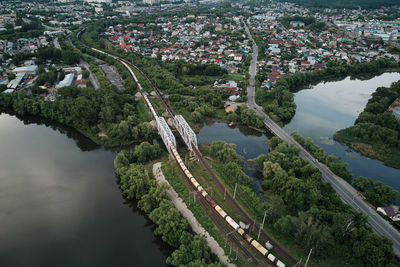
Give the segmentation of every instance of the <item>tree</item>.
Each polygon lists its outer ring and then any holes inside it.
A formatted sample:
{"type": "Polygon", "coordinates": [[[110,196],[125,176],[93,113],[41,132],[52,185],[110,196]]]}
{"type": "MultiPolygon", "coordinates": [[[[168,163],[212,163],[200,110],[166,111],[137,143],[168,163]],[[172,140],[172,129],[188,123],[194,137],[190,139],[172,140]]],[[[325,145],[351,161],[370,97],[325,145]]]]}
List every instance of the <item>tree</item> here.
{"type": "Polygon", "coordinates": [[[144,166],[136,164],[132,164],[116,173],[119,174],[121,179],[121,190],[126,194],[127,198],[131,200],[136,199],[140,199],[143,195],[147,193],[149,185],[148,184],[147,178],[144,171],[144,166]]]}
{"type": "Polygon", "coordinates": [[[136,161],[140,163],[144,163],[159,157],[161,154],[161,149],[158,144],[152,145],[147,142],[144,142],[139,145],[135,147],[135,150],[133,154],[136,161]]]}

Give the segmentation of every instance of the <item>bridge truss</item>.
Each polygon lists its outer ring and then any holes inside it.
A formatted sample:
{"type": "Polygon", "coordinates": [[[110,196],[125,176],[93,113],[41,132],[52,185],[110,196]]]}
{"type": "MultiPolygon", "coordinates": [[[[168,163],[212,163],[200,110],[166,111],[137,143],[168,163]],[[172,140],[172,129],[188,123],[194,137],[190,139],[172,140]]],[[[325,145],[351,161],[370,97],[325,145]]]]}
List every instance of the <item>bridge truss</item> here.
{"type": "Polygon", "coordinates": [[[176,141],[175,137],[167,124],[164,118],[156,116],[156,123],[157,129],[168,151],[171,153],[170,149],[170,144],[173,144],[175,148],[176,146],[176,141]]]}
{"type": "Polygon", "coordinates": [[[197,138],[196,135],[192,129],[188,124],[182,115],[175,115],[174,120],[174,124],[176,128],[182,137],[188,148],[193,152],[193,148],[198,148],[197,138]]]}

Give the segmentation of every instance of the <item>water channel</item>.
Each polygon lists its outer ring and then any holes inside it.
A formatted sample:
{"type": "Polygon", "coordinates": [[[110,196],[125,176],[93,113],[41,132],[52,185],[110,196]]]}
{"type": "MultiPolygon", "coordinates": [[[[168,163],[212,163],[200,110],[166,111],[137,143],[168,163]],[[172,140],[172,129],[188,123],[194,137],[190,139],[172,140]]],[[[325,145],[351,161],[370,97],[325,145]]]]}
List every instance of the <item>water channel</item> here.
{"type": "Polygon", "coordinates": [[[165,266],[166,257],[171,253],[170,249],[153,234],[154,225],[134,207],[127,204],[121,195],[114,172],[113,162],[116,152],[104,149],[72,130],[58,125],[44,125],[36,119],[21,119],[5,114],[0,114],[0,266],[165,266]]]}
{"type": "MultiPolygon", "coordinates": [[[[387,86],[400,79],[400,73],[385,73],[378,76],[364,80],[346,78],[339,81],[323,82],[309,89],[302,90],[295,94],[295,100],[297,107],[295,117],[283,128],[289,133],[296,131],[306,137],[310,137],[328,153],[342,158],[348,165],[356,177],[361,176],[370,177],[381,181],[400,191],[400,170],[385,166],[382,162],[364,157],[333,140],[333,134],[339,130],[351,126],[365,106],[372,93],[380,86],[387,86]]],[[[245,161],[256,157],[260,154],[268,152],[268,146],[264,144],[268,137],[255,131],[243,126],[231,128],[224,123],[212,123],[204,126],[197,135],[199,144],[210,143],[216,140],[222,140],[231,143],[235,143],[239,159],[243,159],[245,172],[250,176],[254,176],[255,172],[253,166],[245,161]]]]}

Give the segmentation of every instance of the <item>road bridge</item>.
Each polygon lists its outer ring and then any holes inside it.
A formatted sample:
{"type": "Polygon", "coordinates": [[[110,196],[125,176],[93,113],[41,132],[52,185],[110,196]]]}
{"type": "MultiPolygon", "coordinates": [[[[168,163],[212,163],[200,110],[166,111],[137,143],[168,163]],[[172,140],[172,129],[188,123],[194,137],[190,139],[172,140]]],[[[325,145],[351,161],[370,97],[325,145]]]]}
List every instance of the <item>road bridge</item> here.
{"type": "Polygon", "coordinates": [[[246,23],[244,23],[246,32],[249,38],[253,43],[253,49],[252,58],[249,70],[250,74],[250,79],[249,83],[247,105],[251,108],[259,115],[263,117],[264,126],[272,133],[283,140],[295,146],[300,149],[300,156],[307,161],[313,166],[319,169],[322,174],[323,179],[327,182],[329,182],[342,199],[358,211],[364,214],[368,219],[368,221],[375,231],[389,238],[393,243],[393,249],[395,254],[400,257],[400,233],[384,219],[361,198],[357,191],[341,178],[332,173],[327,166],[318,162],[308,151],[297,142],[267,115],[263,111],[262,107],[258,106],[255,101],[255,84],[256,66],[258,54],[258,47],[251,34],[246,23]]]}

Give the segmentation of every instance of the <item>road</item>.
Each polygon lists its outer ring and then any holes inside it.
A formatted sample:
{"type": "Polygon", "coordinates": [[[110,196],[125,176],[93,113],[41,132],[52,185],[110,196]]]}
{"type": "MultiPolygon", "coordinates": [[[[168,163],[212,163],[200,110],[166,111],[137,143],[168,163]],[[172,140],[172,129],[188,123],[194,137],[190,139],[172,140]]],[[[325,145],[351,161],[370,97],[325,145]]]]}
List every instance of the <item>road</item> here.
{"type": "Polygon", "coordinates": [[[255,85],[256,65],[258,54],[258,48],[252,37],[246,24],[244,25],[249,38],[253,43],[253,48],[252,59],[249,70],[250,76],[248,91],[247,105],[251,108],[256,111],[257,114],[264,117],[264,124],[266,128],[270,130],[273,134],[289,143],[293,144],[300,149],[300,156],[312,165],[320,170],[325,181],[329,182],[342,199],[343,200],[359,212],[360,212],[367,216],[369,224],[373,227],[375,231],[389,238],[393,243],[393,249],[395,254],[400,257],[400,233],[385,220],[361,198],[358,192],[345,181],[331,172],[324,164],[320,163],[306,150],[268,116],[263,112],[262,108],[255,103],[255,85]]]}
{"type": "Polygon", "coordinates": [[[90,69],[90,67],[88,63],[86,61],[82,60],[80,61],[80,65],[82,65],[89,73],[89,79],[91,83],[95,89],[99,89],[100,87],[99,83],[96,76],[94,75],[90,69]]]}

